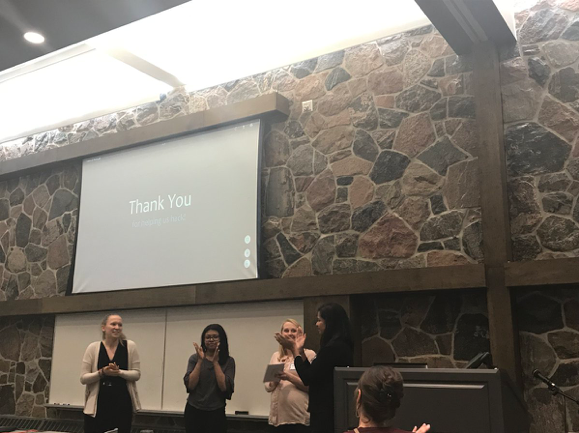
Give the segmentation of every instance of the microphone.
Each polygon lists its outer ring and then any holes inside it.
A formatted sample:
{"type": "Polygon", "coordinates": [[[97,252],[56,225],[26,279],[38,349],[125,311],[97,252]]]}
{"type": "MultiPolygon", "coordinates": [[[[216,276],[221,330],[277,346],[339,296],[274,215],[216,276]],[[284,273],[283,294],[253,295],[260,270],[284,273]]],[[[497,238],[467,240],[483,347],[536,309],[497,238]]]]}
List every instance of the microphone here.
{"type": "Polygon", "coordinates": [[[469,361],[465,369],[476,369],[480,367],[483,363],[489,367],[490,368],[492,368],[491,363],[492,365],[491,356],[489,352],[481,352],[469,361]]]}
{"type": "Polygon", "coordinates": [[[538,379],[544,383],[551,389],[558,389],[558,386],[545,376],[537,369],[534,369],[532,373],[534,377],[538,379]]]}

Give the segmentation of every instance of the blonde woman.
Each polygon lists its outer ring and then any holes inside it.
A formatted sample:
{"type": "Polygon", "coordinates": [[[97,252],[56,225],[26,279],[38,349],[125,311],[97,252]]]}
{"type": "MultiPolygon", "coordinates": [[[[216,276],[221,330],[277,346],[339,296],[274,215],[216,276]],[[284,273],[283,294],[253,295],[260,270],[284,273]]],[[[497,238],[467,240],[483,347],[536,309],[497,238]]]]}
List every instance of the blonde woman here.
{"type": "MultiPolygon", "coordinates": [[[[271,401],[269,423],[271,432],[298,433],[309,431],[308,394],[308,387],[304,385],[295,368],[293,352],[280,345],[278,350],[271,357],[270,364],[285,363],[284,371],[278,375],[278,381],[265,383],[265,390],[271,393],[271,401]]],[[[281,329],[281,335],[292,340],[303,334],[303,330],[297,321],[293,319],[288,319],[283,322],[281,329]]],[[[304,353],[310,361],[315,357],[315,353],[307,348],[304,353]]]]}
{"type": "Polygon", "coordinates": [[[121,316],[117,314],[107,314],[101,324],[102,340],[91,343],[87,348],[83,358],[80,382],[86,386],[84,416],[84,427],[85,433],[100,433],[117,428],[120,433],[130,433],[132,424],[132,417],[133,411],[141,410],[135,382],[140,379],[140,363],[138,351],[134,342],[126,339],[122,331],[123,325],[121,316]]]}

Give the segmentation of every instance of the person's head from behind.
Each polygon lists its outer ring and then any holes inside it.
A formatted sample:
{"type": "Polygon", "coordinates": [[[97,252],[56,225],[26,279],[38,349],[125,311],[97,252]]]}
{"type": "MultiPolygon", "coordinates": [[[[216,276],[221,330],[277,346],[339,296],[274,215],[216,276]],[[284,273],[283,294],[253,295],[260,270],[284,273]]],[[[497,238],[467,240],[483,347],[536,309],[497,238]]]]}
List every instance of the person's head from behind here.
{"type": "Polygon", "coordinates": [[[121,342],[127,339],[123,332],[123,323],[122,318],[119,314],[115,313],[108,313],[103,319],[101,323],[102,339],[110,341],[118,340],[121,342]]]}
{"type": "Polygon", "coordinates": [[[321,335],[321,345],[322,347],[326,345],[331,341],[337,339],[341,339],[350,345],[352,345],[350,322],[346,312],[342,306],[336,303],[327,303],[318,308],[316,326],[321,335]]]}
{"type": "Polygon", "coordinates": [[[355,393],[358,414],[361,421],[378,426],[388,425],[394,417],[403,397],[403,380],[401,374],[397,371],[389,367],[383,366],[374,366],[365,371],[360,378],[355,393]]]}
{"type": "Polygon", "coordinates": [[[229,357],[229,349],[227,336],[222,326],[218,324],[209,324],[203,331],[201,337],[201,346],[204,352],[208,352],[213,353],[218,347],[219,351],[219,363],[224,364],[229,357]]]}

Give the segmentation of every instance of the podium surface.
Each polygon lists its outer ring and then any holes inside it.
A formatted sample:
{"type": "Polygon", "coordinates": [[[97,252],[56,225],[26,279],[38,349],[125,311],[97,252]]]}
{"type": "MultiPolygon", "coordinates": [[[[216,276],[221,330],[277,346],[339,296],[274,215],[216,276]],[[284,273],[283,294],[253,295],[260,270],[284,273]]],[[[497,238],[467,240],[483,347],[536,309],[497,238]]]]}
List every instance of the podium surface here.
{"type": "MultiPolygon", "coordinates": [[[[527,433],[529,429],[528,413],[523,398],[506,373],[498,369],[463,370],[459,369],[429,369],[397,368],[404,378],[404,396],[393,425],[410,432],[414,426],[426,423],[431,424],[431,433],[527,433]]],[[[334,374],[335,433],[342,433],[357,425],[354,394],[358,379],[367,368],[336,368],[334,374]]]]}

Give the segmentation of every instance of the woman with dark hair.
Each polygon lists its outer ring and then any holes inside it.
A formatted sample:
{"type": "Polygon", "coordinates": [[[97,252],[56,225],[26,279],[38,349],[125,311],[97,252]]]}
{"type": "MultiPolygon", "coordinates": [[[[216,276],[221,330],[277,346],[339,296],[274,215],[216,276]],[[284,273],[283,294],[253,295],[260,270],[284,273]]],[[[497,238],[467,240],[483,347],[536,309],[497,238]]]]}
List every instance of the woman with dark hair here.
{"type": "MultiPolygon", "coordinates": [[[[392,422],[403,396],[403,379],[399,372],[389,367],[383,366],[374,366],[365,371],[360,378],[354,396],[356,400],[356,411],[359,418],[359,427],[345,433],[410,433],[392,426],[392,422]]],[[[420,433],[425,433],[430,430],[430,425],[424,424],[419,428],[415,427],[411,432],[420,433]]]]}
{"type": "Polygon", "coordinates": [[[327,303],[318,308],[316,326],[321,335],[320,344],[320,350],[314,360],[310,362],[305,353],[304,345],[306,336],[305,334],[298,336],[294,339],[290,339],[278,333],[275,338],[282,346],[293,353],[295,360],[295,368],[304,385],[309,387],[309,399],[310,425],[313,433],[333,433],[334,427],[334,402],[333,373],[335,367],[343,367],[351,365],[353,360],[353,345],[351,335],[349,319],[343,307],[335,303],[327,303]]]}
{"type": "Polygon", "coordinates": [[[229,350],[227,336],[222,326],[218,324],[211,324],[204,329],[201,336],[201,348],[197,343],[193,343],[196,351],[189,359],[186,373],[184,377],[184,383],[189,394],[185,410],[185,425],[187,433],[225,433],[227,429],[225,411],[226,399],[230,399],[234,390],[235,362],[229,354],[229,350]]]}
{"type": "Polygon", "coordinates": [[[105,316],[101,323],[102,340],[91,343],[87,348],[83,357],[80,381],[86,387],[84,411],[84,433],[100,433],[118,428],[119,433],[131,433],[133,411],[141,410],[136,385],[140,377],[140,360],[136,345],[133,341],[127,340],[122,331],[123,327],[123,322],[120,315],[111,313],[105,316]]]}

